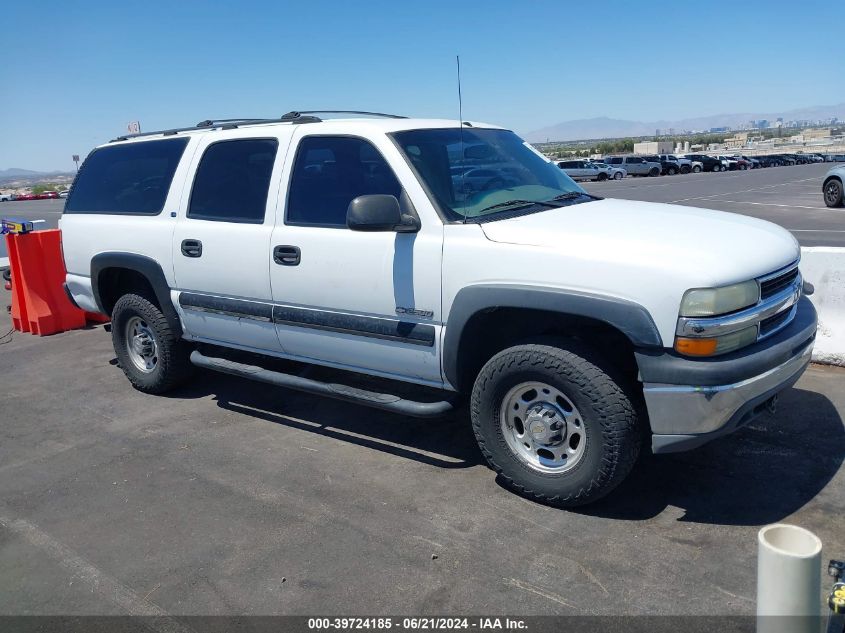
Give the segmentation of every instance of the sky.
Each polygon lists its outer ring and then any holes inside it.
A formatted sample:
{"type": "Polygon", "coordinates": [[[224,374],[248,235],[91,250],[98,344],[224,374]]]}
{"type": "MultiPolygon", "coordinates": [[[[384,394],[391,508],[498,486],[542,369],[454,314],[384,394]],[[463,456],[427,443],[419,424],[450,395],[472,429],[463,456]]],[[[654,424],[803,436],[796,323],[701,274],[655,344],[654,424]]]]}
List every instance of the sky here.
{"type": "Polygon", "coordinates": [[[128,122],[138,120],[144,130],[191,125],[208,118],[275,117],[291,110],[326,109],[371,110],[426,117],[457,118],[456,55],[461,57],[464,118],[499,124],[524,133],[567,120],[601,116],[646,121],[748,111],[768,112],[845,102],[845,0],[672,2],[500,0],[284,1],[197,2],[190,0],[15,2],[4,7],[0,55],[3,71],[0,86],[0,169],[73,170],[72,153],[84,156],[95,146],[125,132],[128,122]]]}

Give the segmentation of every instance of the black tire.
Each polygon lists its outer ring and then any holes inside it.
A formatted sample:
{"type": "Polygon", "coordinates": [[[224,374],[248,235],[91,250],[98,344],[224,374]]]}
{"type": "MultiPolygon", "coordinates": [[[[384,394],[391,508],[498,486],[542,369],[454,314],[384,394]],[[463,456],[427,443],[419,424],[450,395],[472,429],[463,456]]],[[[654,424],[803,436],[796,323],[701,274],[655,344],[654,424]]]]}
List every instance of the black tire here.
{"type": "Polygon", "coordinates": [[[598,174],[597,179],[600,182],[606,181],[608,179],[608,175],[606,173],[602,172],[598,174]]]}
{"type": "Polygon", "coordinates": [[[623,172],[615,172],[613,177],[615,181],[616,180],[619,180],[623,178],[624,177],[622,173],[623,172]]]}
{"type": "Polygon", "coordinates": [[[824,200],[827,207],[833,208],[843,206],[843,182],[835,178],[830,178],[824,185],[823,190],[824,200]]]}
{"type": "Polygon", "coordinates": [[[596,354],[572,341],[561,341],[550,344],[546,341],[512,347],[497,354],[486,363],[476,379],[471,398],[471,414],[473,429],[482,453],[507,487],[532,500],[563,507],[571,507],[591,503],[606,495],[630,473],[639,453],[641,437],[635,406],[623,387],[604,369],[606,365],[596,354]],[[570,470],[563,472],[542,472],[529,464],[508,445],[501,419],[505,398],[518,385],[533,381],[541,382],[564,394],[572,403],[583,420],[584,446],[582,455],[570,470]]]}
{"type": "Polygon", "coordinates": [[[153,394],[163,393],[186,381],[193,374],[193,366],[189,361],[190,347],[176,335],[159,308],[145,297],[134,294],[125,294],[117,301],[112,312],[112,342],[120,367],[133,386],[140,391],[153,394]],[[155,346],[156,354],[153,369],[144,372],[134,363],[127,332],[127,326],[131,321],[143,323],[145,329],[151,333],[155,346]]]}
{"type": "Polygon", "coordinates": [[[668,174],[671,175],[676,175],[678,172],[677,168],[673,167],[669,167],[667,171],[668,174]]]}
{"type": "Polygon", "coordinates": [[[680,168],[680,174],[686,174],[690,173],[691,169],[689,165],[682,165],[680,168]]]}
{"type": "Polygon", "coordinates": [[[695,173],[699,173],[703,170],[702,169],[700,166],[696,165],[694,167],[693,165],[692,172],[695,173]]]}
{"type": "Polygon", "coordinates": [[[660,169],[656,167],[655,167],[650,170],[649,175],[651,177],[655,177],[660,176],[660,169]]]}

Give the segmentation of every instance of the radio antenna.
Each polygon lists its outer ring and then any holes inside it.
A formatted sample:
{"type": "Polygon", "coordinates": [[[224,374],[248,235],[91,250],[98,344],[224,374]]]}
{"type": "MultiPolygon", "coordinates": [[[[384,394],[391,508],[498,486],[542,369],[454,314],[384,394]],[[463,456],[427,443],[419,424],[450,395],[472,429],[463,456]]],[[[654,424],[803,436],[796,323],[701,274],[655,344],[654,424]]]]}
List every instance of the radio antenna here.
{"type": "MultiPolygon", "coordinates": [[[[464,179],[466,170],[464,165],[465,155],[463,127],[462,106],[461,78],[460,65],[460,57],[456,54],[457,78],[458,101],[459,111],[458,123],[459,125],[459,135],[461,179],[461,190],[462,202],[465,202],[466,191],[464,179]]],[[[466,211],[464,213],[463,223],[466,224],[466,211]]]]}

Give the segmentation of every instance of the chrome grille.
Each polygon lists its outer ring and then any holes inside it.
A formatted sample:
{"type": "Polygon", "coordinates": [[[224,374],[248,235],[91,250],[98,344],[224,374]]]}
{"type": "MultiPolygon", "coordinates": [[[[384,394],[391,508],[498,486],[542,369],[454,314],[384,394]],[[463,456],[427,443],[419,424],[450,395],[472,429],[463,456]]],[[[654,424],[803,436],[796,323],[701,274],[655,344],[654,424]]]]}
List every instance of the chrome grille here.
{"type": "Polygon", "coordinates": [[[760,283],[761,295],[761,299],[766,299],[776,294],[793,283],[799,274],[797,264],[794,268],[770,278],[764,278],[760,283]]]}

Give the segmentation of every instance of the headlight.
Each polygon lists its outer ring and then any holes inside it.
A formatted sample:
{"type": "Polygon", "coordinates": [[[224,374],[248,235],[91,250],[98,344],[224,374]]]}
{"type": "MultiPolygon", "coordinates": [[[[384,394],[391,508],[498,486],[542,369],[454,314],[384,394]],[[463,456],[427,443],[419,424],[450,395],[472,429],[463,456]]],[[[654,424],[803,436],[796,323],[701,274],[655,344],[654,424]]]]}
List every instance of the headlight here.
{"type": "Polygon", "coordinates": [[[758,302],[760,297],[758,283],[754,280],[717,288],[692,289],[686,292],[681,302],[680,315],[686,317],[706,317],[726,314],[753,305],[758,302]]]}
{"type": "Polygon", "coordinates": [[[690,356],[713,356],[727,353],[754,343],[757,339],[758,327],[754,325],[725,335],[709,338],[696,338],[676,337],[675,342],[675,350],[682,354],[690,356]]]}

